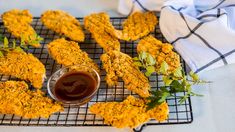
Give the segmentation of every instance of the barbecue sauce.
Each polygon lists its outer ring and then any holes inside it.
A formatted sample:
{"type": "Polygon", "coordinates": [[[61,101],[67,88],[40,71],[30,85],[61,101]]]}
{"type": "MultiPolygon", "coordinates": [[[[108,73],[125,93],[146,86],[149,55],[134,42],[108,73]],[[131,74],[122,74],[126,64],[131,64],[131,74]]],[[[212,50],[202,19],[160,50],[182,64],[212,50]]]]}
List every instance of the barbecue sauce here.
{"type": "Polygon", "coordinates": [[[97,84],[97,82],[93,76],[92,76],[87,72],[81,72],[73,71],[65,74],[56,82],[55,87],[55,94],[58,99],[66,101],[73,101],[80,100],[90,95],[95,91],[97,84]]]}

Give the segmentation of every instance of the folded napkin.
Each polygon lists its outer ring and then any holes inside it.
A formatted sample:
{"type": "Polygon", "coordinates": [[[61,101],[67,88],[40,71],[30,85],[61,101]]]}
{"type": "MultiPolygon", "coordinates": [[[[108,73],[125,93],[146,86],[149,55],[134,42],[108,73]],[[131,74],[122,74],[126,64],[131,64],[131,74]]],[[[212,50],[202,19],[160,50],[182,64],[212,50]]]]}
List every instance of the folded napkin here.
{"type": "MultiPolygon", "coordinates": [[[[146,9],[149,10],[159,10],[159,6],[161,6],[160,25],[161,31],[166,39],[172,44],[173,44],[178,53],[180,54],[189,66],[194,72],[200,72],[212,69],[223,66],[228,64],[235,63],[235,0],[170,0],[166,1],[163,5],[159,5],[154,8],[148,8],[147,4],[150,5],[151,1],[154,3],[156,0],[135,0],[133,1],[144,2],[140,4],[146,9]]],[[[122,4],[120,0],[119,5],[122,4]]],[[[143,8],[138,10],[144,10],[143,8]]],[[[137,10],[135,7],[135,11],[137,10]]]]}
{"type": "Polygon", "coordinates": [[[164,2],[168,0],[119,0],[118,10],[121,14],[126,15],[128,15],[136,11],[148,11],[152,10],[156,11],[160,11],[161,7],[162,7],[164,2]]]}

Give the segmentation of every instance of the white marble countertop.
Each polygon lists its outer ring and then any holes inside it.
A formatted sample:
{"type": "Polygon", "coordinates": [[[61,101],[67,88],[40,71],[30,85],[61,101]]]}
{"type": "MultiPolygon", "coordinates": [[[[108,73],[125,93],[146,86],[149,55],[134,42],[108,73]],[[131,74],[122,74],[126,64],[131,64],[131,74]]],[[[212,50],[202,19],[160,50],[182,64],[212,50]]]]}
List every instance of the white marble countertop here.
{"type": "MultiPolygon", "coordinates": [[[[190,124],[149,126],[142,131],[175,132],[235,132],[235,126],[234,124],[235,120],[235,64],[216,69],[206,72],[202,73],[201,76],[204,80],[212,81],[212,83],[194,87],[195,91],[196,91],[204,95],[204,97],[192,97],[192,105],[193,109],[194,121],[190,124]]],[[[93,12],[106,11],[112,16],[120,16],[116,10],[118,4],[118,0],[0,0],[0,14],[3,12],[13,8],[28,9],[32,12],[34,16],[39,16],[44,11],[50,9],[61,9],[69,12],[73,15],[77,17],[82,17],[93,12]]],[[[127,129],[117,129],[110,127],[33,127],[1,126],[0,129],[1,132],[33,132],[63,132],[67,131],[72,132],[82,131],[86,132],[109,131],[115,132],[116,131],[131,131],[127,129]]]]}

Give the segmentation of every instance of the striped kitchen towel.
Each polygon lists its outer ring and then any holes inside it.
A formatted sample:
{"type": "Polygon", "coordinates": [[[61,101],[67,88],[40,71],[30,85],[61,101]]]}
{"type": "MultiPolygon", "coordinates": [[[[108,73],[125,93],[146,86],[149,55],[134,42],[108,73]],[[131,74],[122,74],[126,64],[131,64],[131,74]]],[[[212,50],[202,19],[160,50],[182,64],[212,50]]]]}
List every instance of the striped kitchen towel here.
{"type": "Polygon", "coordinates": [[[154,9],[147,6],[150,5],[150,1],[162,1],[160,0],[134,0],[134,4],[140,3],[139,7],[145,7],[140,10],[158,10],[159,6],[161,6],[160,25],[161,31],[166,39],[172,44],[173,44],[178,53],[180,54],[189,66],[194,72],[200,72],[220,67],[229,64],[235,63],[235,0],[171,0],[165,1],[163,5],[159,5],[154,9]],[[148,4],[144,3],[148,1],[148,4]]]}

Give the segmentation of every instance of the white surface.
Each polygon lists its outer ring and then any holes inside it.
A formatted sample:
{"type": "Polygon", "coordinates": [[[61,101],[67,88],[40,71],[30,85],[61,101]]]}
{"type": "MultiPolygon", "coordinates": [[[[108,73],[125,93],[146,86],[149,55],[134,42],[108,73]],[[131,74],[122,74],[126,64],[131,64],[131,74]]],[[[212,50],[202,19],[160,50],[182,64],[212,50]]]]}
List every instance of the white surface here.
{"type": "Polygon", "coordinates": [[[118,0],[0,0],[0,14],[4,12],[13,8],[24,9],[29,9],[31,13],[35,16],[40,16],[45,10],[52,9],[59,9],[64,10],[71,13],[73,15],[77,17],[82,17],[89,14],[89,13],[96,12],[106,11],[107,12],[111,15],[114,16],[118,16],[121,14],[118,14],[116,10],[118,2],[118,0]]]}
{"type": "MultiPolygon", "coordinates": [[[[195,86],[195,90],[204,95],[204,97],[198,98],[192,98],[192,103],[194,116],[194,120],[191,124],[181,125],[171,125],[149,126],[144,129],[144,132],[154,131],[159,132],[235,132],[235,126],[234,124],[235,120],[235,65],[230,65],[221,68],[206,72],[201,75],[204,79],[208,80],[213,81],[213,83],[200,86],[195,86]]],[[[104,11],[108,11],[112,15],[117,15],[116,10],[118,0],[0,0],[0,13],[9,9],[16,8],[26,8],[30,10],[33,14],[38,15],[44,10],[49,9],[66,9],[64,10],[69,11],[74,15],[79,16],[83,16],[88,14],[92,12],[104,11]]],[[[54,132],[76,132],[80,131],[85,132],[97,132],[101,131],[108,132],[131,131],[127,129],[121,130],[109,127],[47,127],[12,127],[0,126],[0,132],[54,132]]]]}

